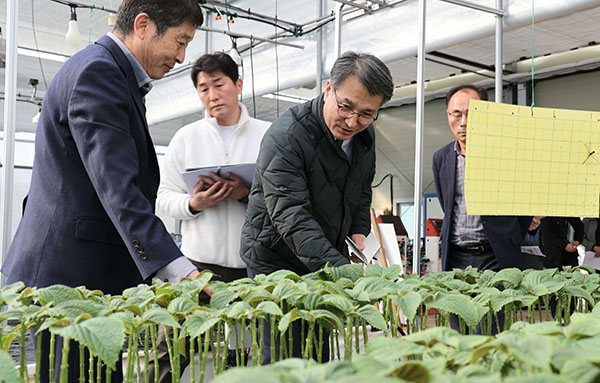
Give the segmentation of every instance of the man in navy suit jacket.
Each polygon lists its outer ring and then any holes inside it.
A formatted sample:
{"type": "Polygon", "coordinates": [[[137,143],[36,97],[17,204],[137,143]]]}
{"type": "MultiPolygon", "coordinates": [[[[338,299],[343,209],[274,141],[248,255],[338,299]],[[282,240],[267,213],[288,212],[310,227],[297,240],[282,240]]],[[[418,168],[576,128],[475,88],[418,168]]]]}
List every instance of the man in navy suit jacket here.
{"type": "Polygon", "coordinates": [[[467,215],[464,194],[464,176],[466,145],[466,131],[469,103],[471,99],[487,100],[487,91],[472,85],[461,85],[450,90],[446,98],[448,121],[456,140],[435,152],[433,159],[433,171],[436,190],[444,215],[441,233],[442,249],[442,269],[465,268],[470,265],[481,270],[489,269],[496,270],[513,267],[522,268],[522,258],[520,246],[525,234],[529,230],[535,230],[539,224],[539,219],[530,217],[502,216],[479,216],[467,215]]]}
{"type": "MultiPolygon", "coordinates": [[[[74,286],[84,285],[90,289],[99,289],[106,293],[117,294],[148,279],[157,274],[164,279],[176,280],[185,276],[194,277],[199,273],[179,250],[161,222],[154,214],[154,203],[159,182],[159,168],[145,117],[144,97],[151,86],[150,81],[164,76],[175,64],[183,61],[186,47],[203,21],[202,11],[196,0],[124,0],[119,8],[115,30],[70,58],[55,77],[46,94],[37,130],[33,171],[27,206],[2,270],[10,283],[22,281],[28,286],[44,287],[55,284],[74,286]]],[[[70,374],[69,379],[75,382],[76,374],[70,374]]],[[[70,362],[70,366],[78,366],[77,361],[70,362]]],[[[118,379],[119,369],[113,376],[118,379]]]]}

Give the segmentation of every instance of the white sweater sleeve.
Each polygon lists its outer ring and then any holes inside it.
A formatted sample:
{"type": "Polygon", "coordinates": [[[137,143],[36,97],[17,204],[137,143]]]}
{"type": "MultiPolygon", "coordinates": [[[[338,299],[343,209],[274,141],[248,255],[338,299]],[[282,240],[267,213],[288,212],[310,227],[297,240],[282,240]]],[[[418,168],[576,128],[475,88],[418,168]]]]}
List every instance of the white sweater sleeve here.
{"type": "Polygon", "coordinates": [[[161,180],[157,196],[157,209],[176,219],[183,220],[192,219],[202,213],[193,214],[189,208],[189,202],[191,198],[187,192],[186,187],[181,174],[185,169],[185,140],[183,135],[176,134],[168,146],[165,157],[161,167],[161,180]]]}

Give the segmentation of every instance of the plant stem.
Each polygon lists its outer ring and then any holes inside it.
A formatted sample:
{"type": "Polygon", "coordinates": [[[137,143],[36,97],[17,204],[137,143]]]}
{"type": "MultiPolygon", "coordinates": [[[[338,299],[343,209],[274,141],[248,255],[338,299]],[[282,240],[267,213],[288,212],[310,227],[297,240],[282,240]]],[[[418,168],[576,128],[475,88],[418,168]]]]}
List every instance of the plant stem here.
{"type": "Polygon", "coordinates": [[[147,327],[144,332],[144,383],[149,383],[149,375],[148,377],[149,369],[149,341],[150,335],[149,330],[147,327]]]}
{"type": "Polygon", "coordinates": [[[41,356],[42,352],[41,351],[42,335],[43,331],[37,331],[36,334],[36,370],[34,378],[34,383],[39,383],[41,370],[41,356]]]}
{"type": "Polygon", "coordinates": [[[95,371],[94,366],[95,368],[94,358],[91,352],[91,350],[89,350],[89,357],[88,364],[89,362],[88,371],[88,376],[89,382],[94,382],[95,378],[95,371]]]}
{"type": "Polygon", "coordinates": [[[363,341],[365,346],[365,348],[368,342],[368,335],[367,324],[366,320],[363,320],[362,323],[363,337],[363,341]]]}
{"type": "MultiPolygon", "coordinates": [[[[203,383],[204,381],[205,374],[207,361],[208,357],[208,352],[210,340],[210,336],[211,330],[208,330],[204,335],[204,348],[202,352],[202,355],[200,369],[200,383],[203,383]]],[[[199,348],[200,350],[200,344],[201,338],[198,338],[199,348]]]]}
{"type": "Polygon", "coordinates": [[[28,378],[27,365],[25,355],[25,351],[26,335],[27,329],[24,322],[21,322],[19,327],[20,347],[20,370],[21,376],[24,382],[28,382],[28,378]]]}
{"type": "Polygon", "coordinates": [[[158,325],[152,324],[150,326],[151,338],[153,353],[154,367],[155,371],[154,376],[154,383],[158,383],[159,374],[157,373],[158,367],[157,345],[157,329],[158,325]]]}
{"type": "Polygon", "coordinates": [[[195,343],[193,338],[192,340],[190,336],[189,347],[189,351],[190,371],[190,383],[195,383],[196,379],[195,378],[196,367],[195,358],[195,343]]]}
{"type": "MultiPolygon", "coordinates": [[[[275,330],[276,332],[275,325],[275,319],[273,315],[269,315],[270,323],[270,364],[276,363],[275,362],[275,330]]],[[[280,344],[281,344],[283,340],[281,336],[280,337],[280,344]]],[[[290,325],[291,327],[291,322],[290,325]]]]}
{"type": "MultiPolygon", "coordinates": [[[[165,342],[167,345],[167,349],[171,368],[171,372],[172,380],[174,373],[175,369],[174,362],[174,355],[172,342],[170,337],[168,333],[168,328],[165,326],[163,326],[165,338],[165,342]]],[[[155,370],[157,369],[158,365],[155,365],[155,370]]],[[[159,374],[154,374],[157,375],[159,374]]]]}
{"type": "Polygon", "coordinates": [[[252,361],[253,361],[252,365],[255,366],[257,365],[257,351],[258,347],[257,336],[257,330],[256,319],[250,321],[251,330],[252,338],[252,361]]]}
{"type": "Polygon", "coordinates": [[[55,368],[55,335],[54,333],[50,333],[50,337],[49,364],[49,382],[54,382],[55,368]]]}
{"type": "Polygon", "coordinates": [[[262,357],[264,348],[265,332],[265,327],[264,318],[259,319],[260,327],[260,341],[258,353],[257,363],[258,365],[262,364],[262,357]]]}
{"type": "MultiPolygon", "coordinates": [[[[225,370],[227,352],[229,343],[230,341],[232,330],[232,326],[230,325],[225,327],[227,327],[227,332],[225,340],[225,343],[223,347],[223,351],[221,355],[221,362],[219,370],[219,373],[225,370]]],[[[235,329],[237,334],[237,325],[234,324],[235,329]]]]}
{"type": "MultiPolygon", "coordinates": [[[[360,336],[359,332],[360,328],[360,320],[358,316],[355,319],[355,349],[357,354],[360,354],[360,336]]],[[[392,316],[394,317],[393,323],[395,324],[395,317],[392,312],[392,316]]],[[[395,333],[396,331],[396,326],[393,327],[395,333]]]]}
{"type": "Polygon", "coordinates": [[[67,337],[63,337],[63,341],[62,356],[60,371],[60,383],[68,383],[68,367],[69,369],[68,360],[68,356],[70,348],[70,339],[67,337]]]}
{"type": "MultiPolygon", "coordinates": [[[[236,322],[232,325],[234,326],[235,334],[235,344],[236,366],[240,366],[241,365],[241,361],[239,348],[240,344],[240,336],[238,326],[236,322]]],[[[228,349],[229,342],[226,343],[227,351],[228,349]]]]}

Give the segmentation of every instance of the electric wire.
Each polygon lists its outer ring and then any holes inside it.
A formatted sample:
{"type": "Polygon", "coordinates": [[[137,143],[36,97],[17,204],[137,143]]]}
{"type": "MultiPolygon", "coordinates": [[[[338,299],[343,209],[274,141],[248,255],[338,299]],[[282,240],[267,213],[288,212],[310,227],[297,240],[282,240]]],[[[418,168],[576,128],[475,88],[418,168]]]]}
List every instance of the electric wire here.
{"type": "Polygon", "coordinates": [[[534,34],[535,30],[534,25],[535,21],[534,8],[534,0],[531,1],[532,23],[532,43],[531,66],[532,66],[531,73],[531,95],[532,99],[531,108],[531,114],[533,117],[533,109],[535,105],[534,78],[534,49],[535,41],[534,34]]]}
{"type": "Polygon", "coordinates": [[[44,82],[44,86],[47,91],[48,88],[45,73],[42,62],[39,49],[37,38],[36,29],[35,27],[34,0],[31,0],[31,6],[32,24],[32,28],[36,50],[42,76],[42,78],[44,82]]]}
{"type": "Polygon", "coordinates": [[[252,90],[253,110],[253,117],[256,118],[256,106],[255,85],[255,78],[253,62],[253,52],[252,47],[253,43],[253,39],[251,37],[250,46],[250,60],[251,66],[252,86],[252,90]]]}
{"type": "MultiPolygon", "coordinates": [[[[279,77],[279,68],[278,51],[278,47],[277,38],[278,30],[276,26],[275,29],[275,47],[276,69],[276,91],[278,95],[279,93],[279,88],[280,84],[279,77]]],[[[277,24],[278,12],[278,0],[275,0],[275,24],[277,24]]],[[[279,97],[276,97],[276,116],[279,117],[279,107],[280,109],[279,101],[279,97]]]]}

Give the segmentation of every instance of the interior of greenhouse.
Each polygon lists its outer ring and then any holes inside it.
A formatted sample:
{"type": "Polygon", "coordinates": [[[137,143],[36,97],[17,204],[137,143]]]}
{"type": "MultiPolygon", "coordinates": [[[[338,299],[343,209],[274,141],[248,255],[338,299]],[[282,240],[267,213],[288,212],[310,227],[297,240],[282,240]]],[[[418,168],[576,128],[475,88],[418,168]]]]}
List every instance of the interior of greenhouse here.
{"type": "Polygon", "coordinates": [[[0,0],[0,251],[0,383],[137,382],[141,383],[264,382],[600,382],[600,82],[600,0],[95,0],[0,0]]]}

